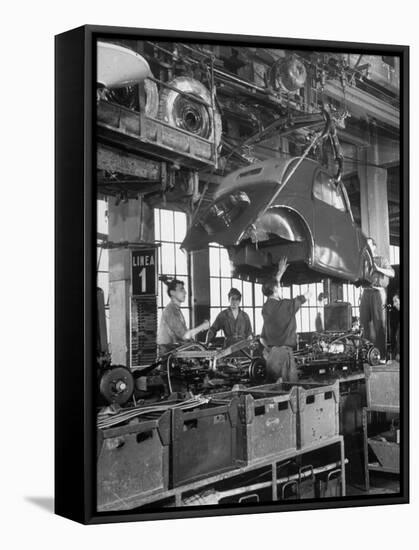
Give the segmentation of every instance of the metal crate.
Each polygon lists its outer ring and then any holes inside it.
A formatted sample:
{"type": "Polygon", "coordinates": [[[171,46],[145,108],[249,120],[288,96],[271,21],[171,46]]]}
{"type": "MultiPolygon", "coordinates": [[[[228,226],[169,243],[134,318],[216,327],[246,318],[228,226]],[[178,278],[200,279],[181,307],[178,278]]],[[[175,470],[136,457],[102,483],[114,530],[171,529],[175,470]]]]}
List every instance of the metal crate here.
{"type": "Polygon", "coordinates": [[[161,491],[168,490],[169,476],[170,415],[170,410],[151,414],[131,422],[125,425],[98,431],[97,488],[97,511],[116,510],[122,510],[130,508],[136,499],[161,491]]]}
{"type": "Polygon", "coordinates": [[[339,381],[332,384],[308,383],[303,382],[295,383],[270,384],[252,388],[252,390],[262,390],[267,392],[284,391],[288,391],[293,387],[298,388],[297,427],[297,448],[301,449],[329,438],[339,435],[339,381]]]}
{"type": "Polygon", "coordinates": [[[384,470],[396,472],[399,472],[400,468],[400,448],[399,444],[391,441],[387,441],[386,439],[379,436],[368,438],[368,444],[376,456],[380,467],[384,470]]]}
{"type": "Polygon", "coordinates": [[[234,397],[238,397],[237,449],[239,458],[249,464],[267,457],[291,450],[295,450],[297,446],[296,435],[297,399],[297,391],[294,387],[287,391],[264,392],[263,390],[246,390],[216,394],[211,397],[212,401],[230,400],[234,397]]]}
{"type": "Polygon", "coordinates": [[[299,447],[302,448],[307,447],[315,443],[339,435],[339,383],[337,382],[331,385],[311,384],[302,384],[298,386],[299,390],[298,421],[298,430],[297,435],[299,447]]]}
{"type": "Polygon", "coordinates": [[[368,408],[379,408],[391,411],[399,411],[400,395],[399,384],[400,374],[398,362],[392,362],[385,365],[369,366],[371,365],[364,365],[364,369],[366,381],[367,399],[368,408]]]}
{"type": "Polygon", "coordinates": [[[227,471],[239,465],[237,454],[237,438],[236,434],[237,422],[237,409],[238,401],[235,397],[228,403],[219,404],[209,403],[192,410],[184,411],[177,409],[172,409],[172,466],[171,470],[172,486],[174,487],[227,471]]]}

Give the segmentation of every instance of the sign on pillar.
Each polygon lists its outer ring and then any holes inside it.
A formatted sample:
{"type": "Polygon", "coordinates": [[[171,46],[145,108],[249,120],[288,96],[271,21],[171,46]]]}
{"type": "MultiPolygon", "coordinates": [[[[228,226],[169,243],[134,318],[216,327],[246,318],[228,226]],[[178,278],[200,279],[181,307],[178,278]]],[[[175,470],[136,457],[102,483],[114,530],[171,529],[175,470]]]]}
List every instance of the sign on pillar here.
{"type": "Polygon", "coordinates": [[[154,249],[132,251],[131,258],[131,270],[132,292],[133,297],[151,296],[156,294],[156,250],[154,249]]]}

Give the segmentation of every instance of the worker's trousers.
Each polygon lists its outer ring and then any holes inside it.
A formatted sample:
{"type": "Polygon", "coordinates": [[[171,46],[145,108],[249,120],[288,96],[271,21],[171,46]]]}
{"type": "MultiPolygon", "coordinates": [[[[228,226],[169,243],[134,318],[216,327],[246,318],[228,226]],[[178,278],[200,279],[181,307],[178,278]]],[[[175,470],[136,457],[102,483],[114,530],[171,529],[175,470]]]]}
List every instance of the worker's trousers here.
{"type": "Polygon", "coordinates": [[[381,359],[386,359],[386,292],[384,288],[380,289],[376,288],[365,288],[362,294],[360,306],[360,323],[363,328],[363,336],[374,344],[380,350],[381,359]]]}
{"type": "Polygon", "coordinates": [[[273,346],[270,350],[266,359],[267,371],[267,381],[273,383],[281,381],[284,382],[295,382],[298,380],[298,376],[292,348],[287,346],[273,346]]]}

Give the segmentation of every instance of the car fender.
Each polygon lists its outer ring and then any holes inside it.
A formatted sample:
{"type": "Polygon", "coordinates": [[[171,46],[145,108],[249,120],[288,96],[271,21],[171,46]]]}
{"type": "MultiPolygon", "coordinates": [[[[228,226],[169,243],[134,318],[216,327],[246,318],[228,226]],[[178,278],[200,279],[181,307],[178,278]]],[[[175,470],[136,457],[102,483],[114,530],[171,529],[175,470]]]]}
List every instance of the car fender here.
{"type": "Polygon", "coordinates": [[[298,242],[307,241],[308,247],[308,262],[311,267],[313,260],[314,240],[312,232],[305,218],[295,209],[286,205],[277,205],[271,208],[259,218],[255,224],[256,232],[260,234],[274,234],[285,240],[293,242],[298,242]]]}

